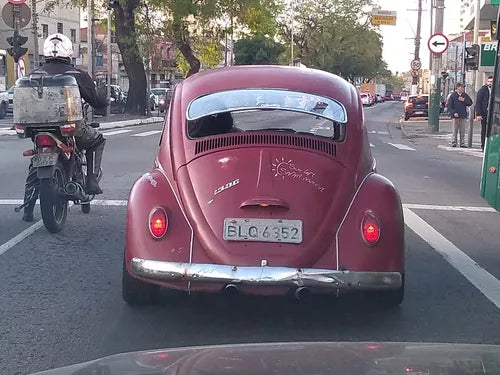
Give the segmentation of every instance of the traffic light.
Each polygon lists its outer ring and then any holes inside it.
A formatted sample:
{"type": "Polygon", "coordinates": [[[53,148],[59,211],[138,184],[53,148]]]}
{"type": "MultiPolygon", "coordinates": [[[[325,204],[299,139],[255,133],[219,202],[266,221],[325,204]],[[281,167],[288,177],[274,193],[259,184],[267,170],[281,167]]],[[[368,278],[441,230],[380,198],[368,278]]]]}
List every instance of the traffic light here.
{"type": "Polygon", "coordinates": [[[21,35],[16,31],[15,31],[13,36],[7,38],[8,43],[12,46],[7,49],[7,52],[13,57],[15,62],[17,63],[21,57],[25,55],[26,54],[28,50],[26,47],[22,47],[27,41],[28,39],[29,38],[21,35]]]}
{"type": "Polygon", "coordinates": [[[477,44],[473,44],[472,46],[468,47],[465,48],[466,52],[465,63],[467,70],[478,70],[479,66],[480,50],[480,46],[477,44]]]}

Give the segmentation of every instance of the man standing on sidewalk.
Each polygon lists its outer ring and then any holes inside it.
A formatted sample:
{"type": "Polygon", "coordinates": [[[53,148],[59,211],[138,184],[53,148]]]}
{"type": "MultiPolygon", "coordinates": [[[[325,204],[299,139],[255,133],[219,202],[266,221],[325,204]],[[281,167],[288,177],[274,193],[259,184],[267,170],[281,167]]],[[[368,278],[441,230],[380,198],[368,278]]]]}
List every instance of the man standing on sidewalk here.
{"type": "Polygon", "coordinates": [[[477,94],[475,112],[476,112],[477,120],[481,121],[481,146],[482,150],[484,150],[486,130],[486,124],[488,112],[489,102],[490,95],[493,82],[493,77],[489,75],[486,85],[483,85],[477,94]]]}
{"type": "Polygon", "coordinates": [[[450,96],[448,105],[448,109],[450,113],[452,119],[453,125],[453,132],[452,147],[457,147],[457,133],[460,132],[460,147],[465,148],[465,131],[467,119],[467,107],[472,105],[473,101],[464,91],[464,86],[460,83],[456,83],[456,91],[450,96]]]}

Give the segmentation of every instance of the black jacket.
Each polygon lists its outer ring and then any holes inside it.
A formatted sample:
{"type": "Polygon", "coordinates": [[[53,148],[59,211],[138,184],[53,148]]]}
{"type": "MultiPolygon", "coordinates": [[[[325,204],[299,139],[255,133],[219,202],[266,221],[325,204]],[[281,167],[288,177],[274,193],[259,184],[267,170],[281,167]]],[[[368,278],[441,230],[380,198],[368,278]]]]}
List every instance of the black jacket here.
{"type": "Polygon", "coordinates": [[[451,94],[448,103],[448,110],[453,118],[455,117],[455,113],[458,113],[458,118],[467,118],[467,106],[471,106],[473,103],[472,99],[465,92],[460,95],[464,98],[464,101],[458,101],[459,93],[455,92],[451,94]]]}
{"type": "Polygon", "coordinates": [[[70,61],[59,59],[52,59],[48,61],[41,67],[32,73],[38,73],[45,72],[52,75],[57,74],[63,74],[67,72],[70,75],[74,76],[79,87],[81,97],[90,105],[95,108],[104,108],[108,105],[106,99],[98,95],[95,85],[92,79],[88,74],[88,73],[73,66],[70,61]]]}
{"type": "Polygon", "coordinates": [[[476,115],[481,116],[485,119],[486,119],[488,112],[490,93],[489,89],[487,85],[483,85],[479,90],[477,94],[476,100],[476,104],[475,109],[476,115]]]}

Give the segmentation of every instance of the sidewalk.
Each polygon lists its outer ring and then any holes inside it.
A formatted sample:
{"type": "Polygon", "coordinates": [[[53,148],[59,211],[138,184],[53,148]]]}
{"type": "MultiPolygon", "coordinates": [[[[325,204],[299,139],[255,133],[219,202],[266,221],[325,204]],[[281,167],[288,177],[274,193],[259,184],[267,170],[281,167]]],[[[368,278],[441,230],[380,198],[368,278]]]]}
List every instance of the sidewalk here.
{"type": "MultiPolygon", "coordinates": [[[[399,124],[404,135],[408,138],[430,138],[437,139],[441,141],[437,148],[444,151],[454,152],[483,158],[483,153],[481,149],[481,142],[480,138],[481,126],[480,122],[474,121],[472,148],[467,148],[451,147],[452,137],[452,120],[448,118],[446,119],[440,118],[439,125],[439,132],[435,133],[431,133],[429,128],[427,119],[405,121],[401,118],[399,124]]],[[[467,145],[469,131],[467,122],[465,139],[467,145]]]]}
{"type": "MultiPolygon", "coordinates": [[[[136,116],[124,114],[116,114],[118,115],[113,115],[108,118],[106,117],[100,117],[96,116],[94,119],[94,122],[98,122],[100,125],[99,129],[102,130],[117,128],[119,128],[136,125],[142,125],[156,123],[160,123],[164,121],[164,117],[156,117],[136,116]]],[[[5,135],[16,135],[16,132],[10,127],[0,127],[0,136],[5,135]]]]}

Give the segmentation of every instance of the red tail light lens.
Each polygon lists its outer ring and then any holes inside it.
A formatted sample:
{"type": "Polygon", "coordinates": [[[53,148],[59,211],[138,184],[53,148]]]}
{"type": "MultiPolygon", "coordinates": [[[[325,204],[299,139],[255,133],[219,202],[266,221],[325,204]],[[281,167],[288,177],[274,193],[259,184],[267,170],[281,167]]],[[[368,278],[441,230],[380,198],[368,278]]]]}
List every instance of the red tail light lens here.
{"type": "Polygon", "coordinates": [[[53,138],[48,135],[38,135],[36,138],[36,145],[40,147],[46,147],[55,146],[56,144],[55,140],[53,138]]]}
{"type": "Polygon", "coordinates": [[[380,225],[378,221],[373,214],[366,214],[362,222],[362,236],[367,245],[375,245],[379,241],[380,237],[380,225]]]}
{"type": "Polygon", "coordinates": [[[162,238],[165,234],[167,230],[168,224],[168,219],[165,210],[162,208],[156,208],[151,211],[149,222],[149,227],[151,235],[155,238],[158,239],[162,238]]]}

